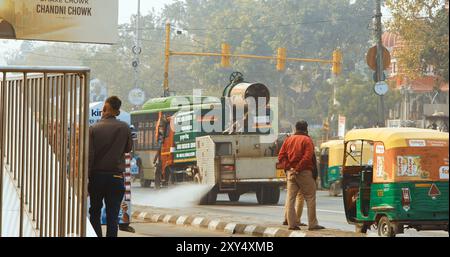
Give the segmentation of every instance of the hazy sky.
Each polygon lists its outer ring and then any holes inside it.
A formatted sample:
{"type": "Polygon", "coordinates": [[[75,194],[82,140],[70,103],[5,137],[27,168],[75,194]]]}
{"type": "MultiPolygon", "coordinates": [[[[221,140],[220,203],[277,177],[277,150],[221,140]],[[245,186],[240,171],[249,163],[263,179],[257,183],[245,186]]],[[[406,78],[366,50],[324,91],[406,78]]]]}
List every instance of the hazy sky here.
{"type": "MultiPolygon", "coordinates": [[[[131,16],[137,13],[137,6],[138,0],[119,0],[119,23],[124,23],[129,22],[131,16]]],[[[4,59],[4,55],[6,52],[13,51],[16,49],[18,49],[22,41],[10,40],[6,40],[0,39],[0,65],[7,65],[4,59]]],[[[153,7],[156,10],[161,10],[165,4],[169,4],[173,2],[173,0],[141,0],[141,14],[144,15],[148,13],[153,7]]]]}
{"type": "MultiPolygon", "coordinates": [[[[129,22],[131,15],[132,15],[137,13],[137,6],[138,0],[119,0],[119,23],[124,23],[129,22]]],[[[144,15],[146,14],[153,8],[158,11],[162,9],[165,4],[169,4],[175,1],[173,0],[141,0],[141,14],[144,15]]],[[[12,51],[18,49],[22,41],[10,40],[4,40],[0,39],[0,65],[6,65],[4,58],[4,53],[12,51]]],[[[386,9],[382,11],[386,14],[386,9]]],[[[351,0],[349,1],[355,1],[351,0]]]]}
{"type": "MultiPolygon", "coordinates": [[[[119,0],[119,23],[124,23],[128,22],[131,15],[137,13],[137,5],[138,1],[136,0],[119,0]]],[[[160,10],[165,4],[169,4],[173,2],[173,0],[141,0],[141,14],[143,15],[149,13],[147,12],[153,8],[157,10],[160,10]]]]}

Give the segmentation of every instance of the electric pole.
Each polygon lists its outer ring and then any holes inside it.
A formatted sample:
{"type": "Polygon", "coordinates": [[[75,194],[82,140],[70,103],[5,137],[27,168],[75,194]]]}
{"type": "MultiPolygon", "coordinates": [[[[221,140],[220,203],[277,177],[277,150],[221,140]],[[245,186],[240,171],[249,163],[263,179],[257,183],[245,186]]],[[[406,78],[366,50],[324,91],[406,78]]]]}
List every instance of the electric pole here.
{"type": "Polygon", "coordinates": [[[167,22],[165,27],[166,31],[165,50],[165,54],[164,73],[164,86],[163,84],[164,90],[164,97],[166,97],[170,96],[169,85],[169,62],[171,53],[170,50],[170,40],[171,28],[171,24],[168,22],[167,22]]]}
{"type": "Polygon", "coordinates": [[[135,54],[135,62],[133,63],[134,71],[134,80],[135,88],[138,88],[139,72],[139,56],[141,52],[141,41],[140,34],[141,36],[140,25],[140,0],[138,0],[137,18],[136,21],[136,31],[135,46],[133,50],[134,56],[135,54]]]}
{"type": "MultiPolygon", "coordinates": [[[[384,48],[383,50],[382,35],[382,24],[381,1],[383,0],[376,0],[376,12],[375,16],[376,30],[377,53],[377,71],[376,69],[377,82],[383,81],[385,79],[383,75],[384,69],[383,56],[384,48]]],[[[379,114],[380,112],[378,126],[385,126],[385,117],[384,96],[380,94],[379,99],[379,114]]]]}

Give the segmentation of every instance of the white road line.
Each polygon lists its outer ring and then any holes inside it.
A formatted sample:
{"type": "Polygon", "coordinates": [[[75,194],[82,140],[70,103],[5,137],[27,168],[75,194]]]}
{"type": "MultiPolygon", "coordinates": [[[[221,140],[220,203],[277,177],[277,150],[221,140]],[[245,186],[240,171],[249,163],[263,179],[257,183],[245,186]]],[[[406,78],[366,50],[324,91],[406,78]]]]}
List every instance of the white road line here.
{"type": "MultiPolygon", "coordinates": [[[[316,209],[316,211],[321,212],[335,213],[340,214],[345,214],[345,211],[330,210],[322,209],[316,209]]],[[[284,209],[284,206],[265,206],[265,207],[281,209],[284,209]]],[[[307,207],[306,207],[302,210],[307,211],[307,207]]]]}

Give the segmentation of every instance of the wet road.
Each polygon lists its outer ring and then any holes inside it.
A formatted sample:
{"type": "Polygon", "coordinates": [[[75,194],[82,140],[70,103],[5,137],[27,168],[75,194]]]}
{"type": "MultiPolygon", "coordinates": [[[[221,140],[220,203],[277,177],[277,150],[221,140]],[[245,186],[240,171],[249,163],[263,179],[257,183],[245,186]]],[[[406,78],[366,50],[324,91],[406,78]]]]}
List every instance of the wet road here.
{"type": "MultiPolygon", "coordinates": [[[[142,188],[135,184],[132,189],[132,204],[170,208],[174,208],[192,211],[199,211],[206,214],[221,215],[229,217],[237,217],[251,221],[256,219],[260,222],[272,224],[280,224],[283,220],[284,206],[283,206],[286,195],[284,189],[281,194],[279,204],[271,206],[265,206],[257,204],[256,197],[254,193],[243,194],[238,202],[230,202],[226,194],[219,194],[217,200],[217,205],[202,206],[196,205],[194,198],[189,201],[185,200],[190,193],[179,190],[165,200],[161,193],[156,193],[152,188],[142,188]],[[157,206],[162,202],[166,202],[165,206],[157,206]],[[179,199],[178,201],[173,199],[179,199]]],[[[328,228],[339,229],[349,231],[354,231],[354,226],[347,223],[343,207],[342,197],[330,197],[326,191],[319,191],[317,195],[317,212],[319,223],[328,228]]],[[[397,235],[400,237],[404,236],[411,237],[448,237],[448,233],[444,231],[424,231],[418,232],[413,229],[406,229],[404,235],[397,235]]],[[[368,236],[377,236],[376,231],[372,230],[368,232],[368,236]]],[[[306,205],[301,222],[306,222],[306,205]]]]}

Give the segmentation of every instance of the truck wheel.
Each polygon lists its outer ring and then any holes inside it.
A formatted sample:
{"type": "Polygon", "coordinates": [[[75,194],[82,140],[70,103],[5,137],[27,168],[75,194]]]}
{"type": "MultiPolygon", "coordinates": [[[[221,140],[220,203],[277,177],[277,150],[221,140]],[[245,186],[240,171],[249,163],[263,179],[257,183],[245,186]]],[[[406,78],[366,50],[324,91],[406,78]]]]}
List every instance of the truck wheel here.
{"type": "Polygon", "coordinates": [[[378,235],[381,237],[395,237],[396,234],[395,233],[394,228],[389,219],[387,216],[382,216],[378,223],[378,235]]]}
{"type": "Polygon", "coordinates": [[[233,202],[238,202],[240,198],[240,194],[239,194],[236,192],[229,192],[228,195],[230,201],[233,202]]]}
{"type": "Polygon", "coordinates": [[[174,186],[176,182],[176,178],[174,172],[171,168],[167,168],[166,171],[166,179],[167,187],[170,187],[174,186]]]}
{"type": "Polygon", "coordinates": [[[155,178],[154,182],[155,186],[155,189],[159,190],[161,187],[161,173],[158,171],[156,171],[155,174],[155,178]]]}
{"type": "Polygon", "coordinates": [[[214,186],[208,193],[201,198],[199,204],[202,205],[213,205],[215,204],[217,200],[217,196],[218,192],[217,186],[214,186]]]}
{"type": "Polygon", "coordinates": [[[279,202],[280,194],[280,190],[279,186],[275,185],[263,185],[259,187],[258,187],[256,191],[256,195],[258,203],[262,205],[270,204],[271,205],[276,204],[279,202]]]}
{"type": "Polygon", "coordinates": [[[152,180],[140,179],[140,183],[141,187],[150,187],[151,181],[152,180]]]}

